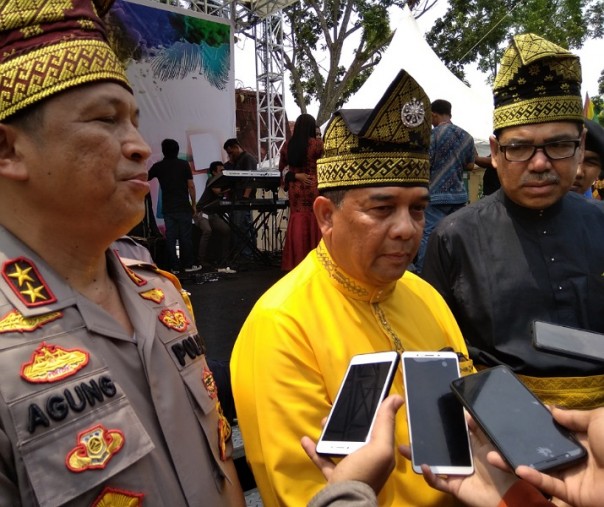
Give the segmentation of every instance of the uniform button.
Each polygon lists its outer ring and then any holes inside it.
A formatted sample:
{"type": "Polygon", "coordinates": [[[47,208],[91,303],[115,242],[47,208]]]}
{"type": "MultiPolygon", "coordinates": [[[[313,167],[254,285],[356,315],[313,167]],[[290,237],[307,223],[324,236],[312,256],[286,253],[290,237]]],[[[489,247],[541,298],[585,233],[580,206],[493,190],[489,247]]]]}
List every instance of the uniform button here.
{"type": "Polygon", "coordinates": [[[563,290],[563,287],[562,286],[558,286],[558,290],[563,290]]]}
{"type": "Polygon", "coordinates": [[[542,234],[545,235],[547,234],[547,230],[543,230],[542,234]]]}
{"type": "Polygon", "coordinates": [[[552,256],[550,260],[552,261],[550,262],[552,262],[556,261],[555,260],[554,256],[553,258],[552,256]]]}

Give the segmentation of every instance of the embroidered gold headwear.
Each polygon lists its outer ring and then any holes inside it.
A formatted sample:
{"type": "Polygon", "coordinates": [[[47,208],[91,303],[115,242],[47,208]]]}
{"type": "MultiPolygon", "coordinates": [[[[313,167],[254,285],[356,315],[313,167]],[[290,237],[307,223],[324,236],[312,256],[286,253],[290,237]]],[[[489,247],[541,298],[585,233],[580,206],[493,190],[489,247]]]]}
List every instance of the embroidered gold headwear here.
{"type": "Polygon", "coordinates": [[[131,90],[123,67],[108,43],[104,26],[101,18],[109,9],[114,0],[0,0],[0,121],[29,106],[52,95],[72,87],[91,82],[108,80],[118,82],[131,90]]]}
{"type": "Polygon", "coordinates": [[[583,107],[581,97],[581,69],[579,57],[565,49],[531,33],[513,36],[511,44],[506,50],[500,63],[500,67],[494,83],[494,116],[493,127],[495,131],[506,127],[554,121],[583,121],[583,107]]]}
{"type": "Polygon", "coordinates": [[[430,141],[431,123],[430,101],[424,91],[414,79],[404,71],[400,72],[374,109],[343,109],[336,112],[327,126],[324,137],[324,157],[318,160],[317,167],[318,186],[319,190],[373,186],[428,186],[430,169],[428,150],[430,141]]]}

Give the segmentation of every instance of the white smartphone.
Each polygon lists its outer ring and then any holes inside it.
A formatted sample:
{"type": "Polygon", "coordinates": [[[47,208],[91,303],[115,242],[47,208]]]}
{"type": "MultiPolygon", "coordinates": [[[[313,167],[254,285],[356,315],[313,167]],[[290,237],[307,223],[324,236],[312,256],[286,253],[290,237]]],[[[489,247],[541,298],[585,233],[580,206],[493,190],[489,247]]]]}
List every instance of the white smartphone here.
{"type": "Polygon", "coordinates": [[[399,363],[399,354],[393,351],[354,355],[351,360],[317,445],[317,453],[326,456],[340,456],[350,454],[367,443],[371,432],[379,405],[388,394],[399,363]]]}
{"type": "Polygon", "coordinates": [[[417,473],[421,473],[421,464],[427,464],[435,474],[461,475],[469,475],[473,473],[473,463],[467,426],[462,405],[451,390],[450,383],[459,377],[458,356],[453,352],[442,351],[438,352],[406,352],[402,354],[407,416],[412,456],[412,468],[417,473]]]}

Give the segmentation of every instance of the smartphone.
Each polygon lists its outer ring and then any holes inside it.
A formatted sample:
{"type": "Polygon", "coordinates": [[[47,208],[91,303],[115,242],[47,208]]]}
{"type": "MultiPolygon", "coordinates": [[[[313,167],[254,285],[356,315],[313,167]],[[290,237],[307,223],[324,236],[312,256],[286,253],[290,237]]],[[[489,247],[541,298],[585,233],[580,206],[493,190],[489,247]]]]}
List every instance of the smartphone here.
{"type": "Polygon", "coordinates": [[[421,473],[421,464],[427,464],[435,474],[468,475],[473,474],[473,464],[469,438],[463,407],[451,391],[450,383],[459,377],[459,367],[457,354],[453,352],[403,352],[402,356],[408,426],[412,457],[412,468],[417,473],[421,473]]]}
{"type": "Polygon", "coordinates": [[[514,469],[520,465],[527,465],[540,471],[547,472],[572,465],[584,459],[587,455],[585,450],[569,431],[557,424],[549,411],[533,393],[505,366],[497,366],[453,381],[451,387],[478,425],[499,451],[510,467],[514,469]]]}
{"type": "Polygon", "coordinates": [[[604,362],[604,334],[594,332],[581,329],[563,326],[541,321],[533,321],[533,345],[538,349],[568,356],[604,362]]]}
{"type": "Polygon", "coordinates": [[[336,456],[347,455],[361,447],[368,441],[375,419],[377,410],[380,404],[389,393],[399,362],[399,355],[395,350],[375,353],[357,355],[352,357],[321,435],[316,448],[318,454],[329,456],[336,456]]]}

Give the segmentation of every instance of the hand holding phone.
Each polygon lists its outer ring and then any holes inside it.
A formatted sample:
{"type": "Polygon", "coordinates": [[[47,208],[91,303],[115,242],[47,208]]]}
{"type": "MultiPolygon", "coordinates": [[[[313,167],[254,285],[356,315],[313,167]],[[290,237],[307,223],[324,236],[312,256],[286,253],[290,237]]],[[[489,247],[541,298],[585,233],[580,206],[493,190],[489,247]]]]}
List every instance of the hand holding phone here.
{"type": "Polygon", "coordinates": [[[462,406],[451,391],[450,382],[459,377],[458,356],[453,352],[404,352],[402,355],[408,424],[410,437],[412,465],[414,472],[421,473],[421,464],[429,465],[433,473],[455,475],[468,475],[473,473],[473,464],[467,427],[462,406]]]}
{"type": "Polygon", "coordinates": [[[556,423],[549,411],[513,373],[507,366],[497,366],[453,381],[450,386],[465,407],[511,468],[515,470],[519,465],[526,465],[541,471],[550,471],[572,465],[584,459],[587,455],[585,450],[571,433],[556,423]]]}
{"type": "Polygon", "coordinates": [[[354,355],[351,360],[321,435],[317,443],[316,452],[321,455],[334,456],[347,455],[363,446],[368,441],[375,419],[377,410],[381,402],[388,395],[399,361],[399,354],[393,351],[354,355]]]}

